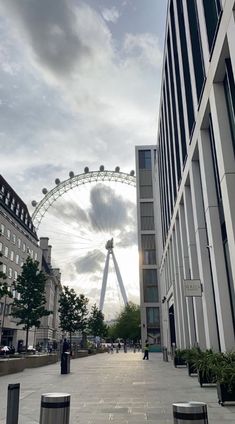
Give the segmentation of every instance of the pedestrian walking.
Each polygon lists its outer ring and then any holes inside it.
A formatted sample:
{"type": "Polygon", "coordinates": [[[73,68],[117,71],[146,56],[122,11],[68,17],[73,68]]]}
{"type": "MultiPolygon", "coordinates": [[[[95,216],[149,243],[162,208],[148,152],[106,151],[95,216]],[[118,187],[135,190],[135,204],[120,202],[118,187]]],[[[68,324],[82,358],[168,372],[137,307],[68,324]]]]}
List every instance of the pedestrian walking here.
{"type": "Polygon", "coordinates": [[[149,358],[149,345],[148,340],[145,341],[144,350],[144,355],[143,360],[146,360],[144,359],[148,360],[149,358]]]}
{"type": "Polygon", "coordinates": [[[62,352],[63,353],[70,351],[69,350],[69,344],[66,338],[65,338],[63,343],[62,352]]]}

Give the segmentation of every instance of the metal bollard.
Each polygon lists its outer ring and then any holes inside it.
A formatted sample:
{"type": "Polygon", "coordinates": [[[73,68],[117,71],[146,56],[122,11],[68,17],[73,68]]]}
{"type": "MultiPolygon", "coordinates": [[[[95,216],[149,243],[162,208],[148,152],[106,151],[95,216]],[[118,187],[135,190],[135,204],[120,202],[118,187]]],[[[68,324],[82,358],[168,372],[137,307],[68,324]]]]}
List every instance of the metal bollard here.
{"type": "Polygon", "coordinates": [[[181,403],[177,403],[173,404],[173,412],[174,424],[208,424],[207,410],[207,406],[205,403],[201,402],[197,402],[189,401],[191,402],[181,403]]]}
{"type": "Polygon", "coordinates": [[[46,393],[41,396],[40,424],[69,424],[70,406],[70,394],[64,393],[46,393]]]}
{"type": "Polygon", "coordinates": [[[18,383],[14,384],[9,384],[8,387],[7,409],[7,413],[6,424],[18,424],[19,408],[20,385],[19,383],[18,383]]]}
{"type": "Polygon", "coordinates": [[[168,354],[167,347],[163,347],[162,349],[163,357],[163,361],[168,362],[168,354]]]}
{"type": "Polygon", "coordinates": [[[62,352],[61,359],[61,374],[66,374],[70,373],[70,353],[68,352],[64,352],[63,354],[62,352]]]}

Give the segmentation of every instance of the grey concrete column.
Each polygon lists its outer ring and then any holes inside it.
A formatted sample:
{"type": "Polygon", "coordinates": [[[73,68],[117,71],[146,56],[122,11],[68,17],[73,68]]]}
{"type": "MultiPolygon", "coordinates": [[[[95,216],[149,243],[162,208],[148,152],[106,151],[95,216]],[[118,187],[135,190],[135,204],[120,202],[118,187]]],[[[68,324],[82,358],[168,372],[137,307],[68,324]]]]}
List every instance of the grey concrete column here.
{"type": "Polygon", "coordinates": [[[206,227],[205,216],[208,213],[209,207],[218,207],[214,179],[213,162],[208,131],[201,131],[201,137],[198,141],[201,176],[201,184],[198,180],[197,175],[192,173],[190,180],[191,184],[192,204],[192,213],[194,222],[196,243],[197,247],[199,271],[199,277],[201,281],[203,290],[202,295],[202,301],[204,317],[204,322],[206,342],[206,347],[219,351],[219,344],[215,298],[210,262],[207,231],[206,227]]]}
{"type": "Polygon", "coordinates": [[[235,218],[234,214],[235,208],[235,164],[233,147],[230,127],[226,102],[223,84],[214,84],[214,88],[212,90],[210,98],[212,119],[213,123],[216,152],[218,161],[219,175],[221,187],[222,197],[224,208],[224,213],[227,232],[228,244],[231,262],[232,273],[234,284],[234,291],[235,289],[235,262],[233,259],[235,256],[235,218]]]}
{"type": "MultiPolygon", "coordinates": [[[[229,295],[223,248],[220,223],[218,209],[214,207],[209,207],[206,212],[206,221],[207,225],[209,249],[210,255],[212,272],[214,284],[215,299],[216,305],[221,348],[223,351],[231,349],[234,347],[234,338],[232,337],[233,333],[232,318],[229,295]]],[[[201,181],[199,165],[198,161],[193,161],[190,172],[190,178],[193,189],[193,209],[198,207],[201,204],[202,211],[204,209],[202,203],[200,192],[201,181]]],[[[207,284],[206,280],[204,284],[207,284]]],[[[207,295],[210,293],[210,289],[207,295]]]]}
{"type": "MultiPolygon", "coordinates": [[[[191,194],[190,186],[185,186],[184,193],[184,201],[185,213],[186,229],[188,245],[189,260],[190,264],[191,274],[191,279],[199,279],[198,257],[195,236],[195,232],[193,216],[193,212],[191,194]]],[[[193,304],[194,310],[197,341],[202,349],[206,349],[206,343],[204,323],[204,313],[202,303],[202,298],[198,297],[193,297],[193,304]]]]}
{"type": "Polygon", "coordinates": [[[180,220],[176,219],[175,228],[176,226],[175,233],[176,234],[175,241],[176,253],[178,254],[176,255],[177,259],[178,274],[179,282],[179,295],[181,304],[182,324],[182,341],[183,345],[180,347],[187,347],[187,349],[190,345],[189,335],[188,320],[188,313],[187,309],[186,300],[184,296],[183,287],[183,282],[184,276],[183,267],[182,254],[181,239],[180,234],[179,221],[180,220]]]}
{"type": "MultiPolygon", "coordinates": [[[[191,279],[191,274],[189,258],[188,244],[186,236],[186,231],[185,216],[184,205],[180,204],[179,209],[179,214],[180,234],[182,250],[183,275],[184,279],[191,279]]],[[[189,336],[190,346],[194,346],[197,341],[196,333],[195,320],[194,312],[193,297],[186,297],[185,299],[187,307],[187,314],[188,322],[189,336]]],[[[183,279],[182,283],[183,286],[183,279]]],[[[184,292],[183,295],[184,297],[184,292]]]]}
{"type": "Polygon", "coordinates": [[[174,297],[175,319],[176,341],[177,346],[181,347],[182,345],[183,347],[183,336],[182,332],[183,326],[182,321],[183,323],[182,316],[182,305],[180,292],[179,283],[179,274],[178,269],[177,254],[176,247],[175,232],[173,229],[172,236],[172,252],[173,270],[175,278],[174,281],[173,289],[174,297]]]}

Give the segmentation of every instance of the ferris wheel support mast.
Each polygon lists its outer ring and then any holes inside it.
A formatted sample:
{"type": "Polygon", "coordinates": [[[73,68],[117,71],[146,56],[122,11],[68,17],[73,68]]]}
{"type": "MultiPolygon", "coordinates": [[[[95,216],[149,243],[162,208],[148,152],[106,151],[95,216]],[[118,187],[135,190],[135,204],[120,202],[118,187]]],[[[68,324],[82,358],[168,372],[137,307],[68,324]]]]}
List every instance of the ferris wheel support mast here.
{"type": "Polygon", "coordinates": [[[125,307],[128,303],[128,301],[125,289],[121,275],[120,271],[113,249],[113,239],[107,241],[106,245],[107,253],[106,259],[103,276],[102,286],[100,300],[99,308],[102,312],[103,308],[104,302],[107,284],[108,273],[109,265],[109,259],[111,255],[113,260],[113,261],[119,286],[122,296],[125,307]]]}

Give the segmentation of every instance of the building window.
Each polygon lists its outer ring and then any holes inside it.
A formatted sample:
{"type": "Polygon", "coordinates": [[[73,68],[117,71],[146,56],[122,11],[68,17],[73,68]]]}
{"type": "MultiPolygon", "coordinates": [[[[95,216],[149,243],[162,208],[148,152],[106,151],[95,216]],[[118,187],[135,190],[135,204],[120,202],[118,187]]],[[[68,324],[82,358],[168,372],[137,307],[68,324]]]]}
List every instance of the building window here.
{"type": "Polygon", "coordinates": [[[9,267],[8,272],[8,277],[11,278],[12,278],[13,273],[12,272],[12,268],[9,267]]]}
{"type": "Polygon", "coordinates": [[[10,254],[10,260],[13,261],[14,259],[14,251],[11,251],[10,254]]]}
{"type": "Polygon", "coordinates": [[[154,228],[154,215],[153,202],[141,202],[140,205],[141,226],[141,230],[153,230],[154,228]]]}
{"type": "Polygon", "coordinates": [[[26,250],[26,246],[24,242],[22,248],[23,252],[27,251],[26,250]]]}
{"type": "Polygon", "coordinates": [[[34,259],[36,262],[37,258],[37,252],[35,252],[34,259]]]}
{"type": "Polygon", "coordinates": [[[17,271],[14,271],[14,280],[16,281],[18,277],[18,275],[17,271]]]}
{"type": "Polygon", "coordinates": [[[4,256],[7,257],[8,257],[8,252],[9,250],[7,246],[5,246],[4,251],[4,256]]]}
{"type": "Polygon", "coordinates": [[[205,76],[203,56],[202,52],[201,39],[199,24],[198,17],[197,5],[195,0],[187,0],[187,4],[189,24],[192,52],[193,58],[194,72],[196,84],[197,97],[199,102],[201,96],[202,90],[204,84],[205,76]]]}
{"type": "Polygon", "coordinates": [[[6,236],[8,240],[10,240],[11,234],[11,233],[9,229],[7,229],[7,235],[6,236]]]}
{"type": "Polygon", "coordinates": [[[177,97],[178,108],[180,123],[180,139],[182,151],[182,160],[184,164],[187,154],[186,140],[185,133],[185,127],[183,111],[182,95],[181,86],[180,75],[179,64],[178,53],[176,37],[175,20],[173,5],[172,1],[171,3],[170,10],[171,21],[172,35],[172,49],[174,57],[175,75],[176,79],[177,97]]]}
{"type": "Polygon", "coordinates": [[[22,239],[18,238],[17,243],[18,248],[22,247],[21,246],[21,240],[22,239]]]}
{"type": "Polygon", "coordinates": [[[2,264],[2,271],[6,276],[7,270],[7,266],[4,264],[2,264]]]}
{"type": "Polygon", "coordinates": [[[2,242],[0,242],[0,252],[2,252],[3,246],[2,242]]]}
{"type": "Polygon", "coordinates": [[[186,98],[187,111],[188,117],[188,122],[189,134],[191,137],[194,124],[195,120],[193,103],[191,83],[190,70],[189,66],[188,53],[185,26],[183,9],[182,0],[177,0],[178,21],[179,23],[180,42],[181,46],[181,54],[183,66],[184,81],[186,98]]]}
{"type": "Polygon", "coordinates": [[[143,284],[144,298],[144,302],[158,302],[158,296],[157,277],[157,270],[155,269],[144,269],[143,272],[143,284]]]}
{"type": "Polygon", "coordinates": [[[15,245],[16,241],[16,236],[14,233],[12,236],[12,241],[15,245]]]}
{"type": "Polygon", "coordinates": [[[203,4],[205,17],[207,34],[209,49],[211,51],[214,44],[214,41],[217,31],[218,24],[220,15],[222,11],[220,0],[203,0],[203,4]]]}
{"type": "Polygon", "coordinates": [[[17,253],[15,259],[16,264],[19,264],[19,256],[17,253]]]}
{"type": "Polygon", "coordinates": [[[160,327],[160,317],[159,308],[157,307],[147,307],[146,310],[147,322],[147,326],[148,328],[155,327],[160,327]]]}
{"type": "Polygon", "coordinates": [[[1,233],[3,236],[5,232],[5,228],[4,224],[1,224],[1,233]]]}
{"type": "Polygon", "coordinates": [[[232,68],[231,61],[230,59],[226,59],[225,64],[226,62],[226,72],[224,81],[224,85],[226,100],[228,112],[230,126],[233,145],[234,153],[235,151],[235,86],[233,73],[232,68]]]}
{"type": "Polygon", "coordinates": [[[142,256],[142,263],[146,265],[149,265],[156,264],[156,254],[155,239],[155,235],[151,235],[147,234],[149,235],[143,235],[141,236],[142,256]]]}
{"type": "Polygon", "coordinates": [[[139,173],[139,184],[140,194],[140,198],[146,199],[149,198],[153,198],[153,194],[152,177],[152,171],[150,170],[140,170],[139,173]]]}
{"type": "Polygon", "coordinates": [[[151,162],[151,150],[139,150],[139,169],[146,169],[150,170],[152,169],[151,162]]]}

